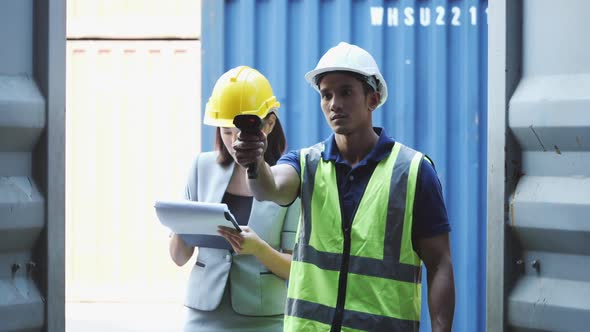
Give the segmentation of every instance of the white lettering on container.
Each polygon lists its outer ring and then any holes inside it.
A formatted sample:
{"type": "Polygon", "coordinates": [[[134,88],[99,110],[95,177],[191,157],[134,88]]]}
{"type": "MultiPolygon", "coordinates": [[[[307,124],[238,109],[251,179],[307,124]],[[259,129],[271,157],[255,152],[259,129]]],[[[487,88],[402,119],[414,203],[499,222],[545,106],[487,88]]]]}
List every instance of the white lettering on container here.
{"type": "Polygon", "coordinates": [[[452,7],[452,11],[453,15],[451,23],[454,26],[460,26],[460,23],[459,18],[461,14],[461,9],[458,7],[452,7]]]}
{"type": "Polygon", "coordinates": [[[475,6],[471,6],[469,10],[471,18],[471,24],[475,26],[476,24],[477,26],[477,8],[475,6]]]}
{"type": "MultiPolygon", "coordinates": [[[[414,26],[416,22],[425,27],[433,25],[440,26],[444,26],[448,24],[455,27],[461,26],[463,22],[473,26],[478,26],[479,16],[480,12],[477,6],[470,6],[468,10],[468,17],[461,21],[462,11],[460,7],[456,6],[449,8],[442,6],[437,6],[433,8],[425,6],[416,8],[412,7],[396,7],[370,6],[370,20],[372,26],[383,26],[384,22],[389,27],[397,27],[401,24],[408,26],[414,26]],[[449,15],[446,14],[449,10],[449,15]]],[[[484,11],[487,16],[488,13],[487,6],[484,11]]],[[[487,24],[487,17],[485,23],[487,24]]]]}
{"type": "Polygon", "coordinates": [[[383,21],[383,11],[384,11],[383,7],[370,7],[370,9],[371,25],[376,26],[381,26],[383,21]]]}
{"type": "Polygon", "coordinates": [[[430,8],[426,7],[421,7],[419,11],[420,15],[420,24],[423,26],[429,26],[431,21],[431,13],[430,8]]]}
{"type": "Polygon", "coordinates": [[[436,19],[436,25],[443,26],[445,25],[444,19],[445,13],[445,8],[441,6],[437,6],[439,7],[436,7],[437,18],[436,19]]]}
{"type": "Polygon", "coordinates": [[[404,10],[405,19],[404,20],[405,25],[410,26],[414,25],[415,20],[414,19],[414,9],[410,7],[406,7],[404,10]]]}
{"type": "Polygon", "coordinates": [[[387,22],[388,26],[396,26],[396,28],[399,24],[399,12],[398,8],[388,8],[387,13],[388,17],[387,22]]]}

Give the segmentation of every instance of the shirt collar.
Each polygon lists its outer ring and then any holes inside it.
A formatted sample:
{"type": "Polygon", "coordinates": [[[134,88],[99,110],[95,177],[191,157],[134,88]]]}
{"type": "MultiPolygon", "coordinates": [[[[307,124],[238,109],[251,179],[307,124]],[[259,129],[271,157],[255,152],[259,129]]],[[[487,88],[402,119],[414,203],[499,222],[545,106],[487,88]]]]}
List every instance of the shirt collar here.
{"type": "MultiPolygon", "coordinates": [[[[373,129],[379,136],[378,141],[369,153],[357,166],[360,166],[372,162],[377,163],[386,158],[391,153],[391,149],[395,143],[394,139],[387,135],[385,129],[378,127],[373,127],[373,129]]],[[[335,141],[335,135],[332,133],[324,142],[325,149],[322,153],[322,159],[326,161],[330,161],[347,164],[345,160],[342,157],[335,141]]]]}

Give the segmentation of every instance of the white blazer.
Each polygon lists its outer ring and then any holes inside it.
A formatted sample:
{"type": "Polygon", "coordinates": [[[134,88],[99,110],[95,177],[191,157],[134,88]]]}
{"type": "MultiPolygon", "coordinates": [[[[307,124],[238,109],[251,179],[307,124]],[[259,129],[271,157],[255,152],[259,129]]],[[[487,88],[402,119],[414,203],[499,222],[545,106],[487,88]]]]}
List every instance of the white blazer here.
{"type": "MultiPolygon", "coordinates": [[[[200,247],[190,276],[185,305],[198,310],[210,311],[217,308],[221,300],[228,277],[230,278],[231,301],[233,309],[239,314],[257,316],[275,315],[283,314],[286,296],[286,281],[272,273],[252,255],[232,255],[229,250],[200,247]]],[[[300,214],[300,203],[298,198],[290,207],[282,207],[272,202],[263,202],[253,199],[252,207],[248,225],[265,241],[276,250],[292,250],[295,242],[295,236],[300,214]]],[[[189,173],[186,189],[186,198],[190,200],[215,203],[220,203],[228,185],[233,171],[234,163],[224,168],[216,162],[218,152],[206,152],[197,156],[189,173]]]]}

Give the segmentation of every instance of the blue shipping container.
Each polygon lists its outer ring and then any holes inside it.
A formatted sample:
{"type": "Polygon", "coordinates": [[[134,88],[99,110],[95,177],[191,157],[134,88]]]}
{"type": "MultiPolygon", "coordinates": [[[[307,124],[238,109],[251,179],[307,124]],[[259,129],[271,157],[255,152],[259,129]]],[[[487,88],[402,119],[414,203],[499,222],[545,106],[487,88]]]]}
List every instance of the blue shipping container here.
{"type": "MultiPolygon", "coordinates": [[[[384,127],[394,138],[427,154],[434,160],[443,188],[452,229],[451,236],[456,288],[456,308],[453,331],[485,331],[486,186],[487,70],[487,0],[399,0],[395,1],[357,0],[352,1],[304,0],[275,1],[263,0],[227,0],[223,1],[203,1],[202,22],[202,81],[203,108],[218,77],[228,69],[243,64],[256,68],[268,77],[281,104],[280,117],[288,138],[289,150],[305,147],[324,139],[331,133],[320,110],[319,94],[304,81],[304,74],[313,68],[323,53],[342,40],[361,46],[374,55],[388,84],[389,98],[385,105],[374,113],[375,124],[384,127]]],[[[212,127],[202,126],[203,151],[212,149],[214,140],[212,127]]],[[[424,293],[421,331],[430,331],[426,297],[424,293]]]]}

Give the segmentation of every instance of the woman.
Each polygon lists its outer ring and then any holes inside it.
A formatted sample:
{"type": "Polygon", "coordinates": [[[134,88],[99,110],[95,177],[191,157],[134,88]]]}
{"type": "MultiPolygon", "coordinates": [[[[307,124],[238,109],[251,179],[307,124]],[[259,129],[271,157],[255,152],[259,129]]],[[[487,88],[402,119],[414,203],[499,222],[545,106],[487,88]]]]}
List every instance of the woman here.
{"type": "Polygon", "coordinates": [[[173,234],[170,244],[170,254],[174,262],[181,267],[195,254],[194,245],[199,247],[196,262],[191,273],[185,304],[188,308],[185,332],[192,331],[206,332],[211,331],[282,331],[284,306],[286,294],[286,279],[289,274],[291,255],[299,214],[299,204],[293,204],[288,208],[269,202],[261,202],[254,200],[247,183],[247,170],[235,163],[232,145],[239,132],[233,125],[234,116],[241,114],[254,114],[263,119],[262,132],[268,136],[268,145],[265,152],[265,160],[273,166],[286,149],[285,137],[276,113],[279,105],[266,78],[255,70],[244,65],[230,70],[220,77],[207,104],[204,123],[216,127],[216,148],[214,152],[201,153],[196,159],[187,183],[186,198],[190,200],[226,204],[242,228],[241,233],[228,228],[219,228],[219,236],[199,236],[190,238],[173,234]]]}

